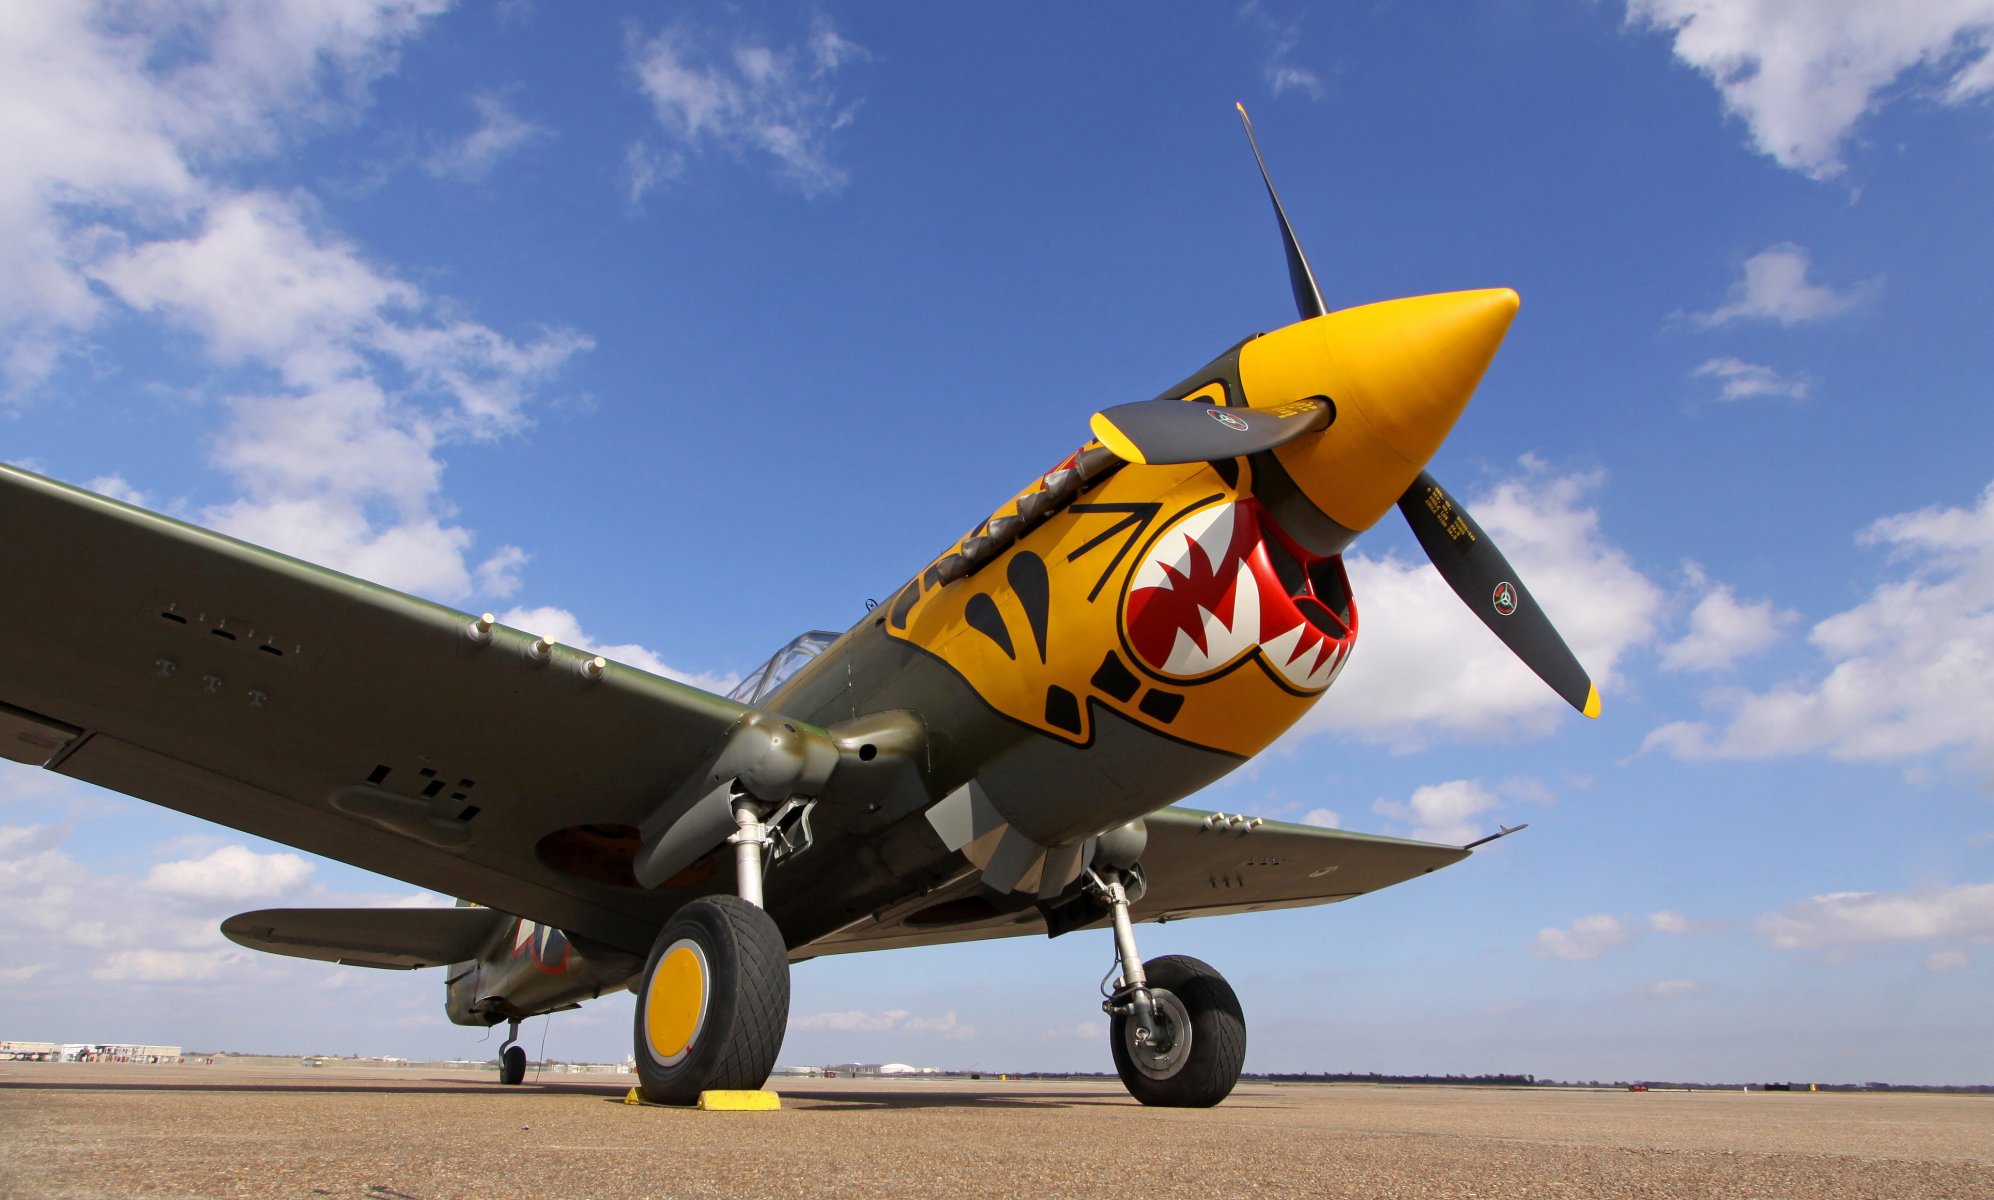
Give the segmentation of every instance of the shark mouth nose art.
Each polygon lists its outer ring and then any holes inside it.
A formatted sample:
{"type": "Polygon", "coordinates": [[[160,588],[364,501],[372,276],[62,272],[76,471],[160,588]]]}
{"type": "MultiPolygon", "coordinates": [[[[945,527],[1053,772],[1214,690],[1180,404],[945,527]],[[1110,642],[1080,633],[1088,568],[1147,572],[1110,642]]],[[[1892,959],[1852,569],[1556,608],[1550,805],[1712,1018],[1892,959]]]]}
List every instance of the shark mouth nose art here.
{"type": "Polygon", "coordinates": [[[1156,675],[1187,682],[1221,674],[1252,656],[1282,685],[1307,694],[1322,691],[1334,681],[1356,640],[1356,617],[1340,558],[1311,558],[1288,540],[1258,502],[1249,500],[1211,504],[1186,514],[1157,537],[1131,575],[1123,614],[1130,650],[1156,675]]]}

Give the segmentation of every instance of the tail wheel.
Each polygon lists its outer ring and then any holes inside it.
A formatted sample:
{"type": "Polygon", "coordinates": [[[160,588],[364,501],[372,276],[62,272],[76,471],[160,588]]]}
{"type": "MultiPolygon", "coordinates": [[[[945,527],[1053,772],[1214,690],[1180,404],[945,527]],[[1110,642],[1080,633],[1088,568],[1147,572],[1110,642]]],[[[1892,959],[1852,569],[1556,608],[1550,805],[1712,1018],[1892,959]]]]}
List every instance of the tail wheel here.
{"type": "Polygon", "coordinates": [[[506,1085],[516,1085],[523,1082],[527,1065],[527,1055],[522,1046],[513,1045],[508,1047],[502,1052],[500,1062],[500,1083],[506,1085]]]}
{"type": "Polygon", "coordinates": [[[1148,1043],[1137,1038],[1138,1025],[1128,1016],[1113,1016],[1110,1029],[1111,1049],[1118,1073],[1131,1094],[1144,1105],[1168,1107],[1210,1107],[1225,1099],[1235,1086],[1243,1066],[1246,1043],[1245,1019],[1235,992],[1218,972],[1200,960],[1185,956],[1164,956],[1143,964],[1155,1011],[1159,1037],[1148,1043]]]}
{"type": "Polygon", "coordinates": [[[660,1104],[693,1104],[702,1091],[760,1088],[774,1066],[783,1039],[789,1006],[787,948],[775,923],[765,912],[731,895],[702,897],[685,905],[662,930],[654,944],[638,989],[634,1031],[637,1072],[644,1098],[660,1104]]]}

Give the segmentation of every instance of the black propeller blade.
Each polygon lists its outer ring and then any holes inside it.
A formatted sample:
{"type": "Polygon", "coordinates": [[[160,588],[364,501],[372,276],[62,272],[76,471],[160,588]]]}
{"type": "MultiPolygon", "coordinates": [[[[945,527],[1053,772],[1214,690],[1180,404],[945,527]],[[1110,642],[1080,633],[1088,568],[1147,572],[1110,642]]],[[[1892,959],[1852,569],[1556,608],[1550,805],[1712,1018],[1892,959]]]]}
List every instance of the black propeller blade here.
{"type": "Polygon", "coordinates": [[[1327,426],[1334,417],[1333,405],[1323,397],[1313,397],[1271,409],[1214,406],[1203,402],[1161,398],[1116,406],[1095,414],[1089,423],[1095,436],[1123,461],[1139,464],[1175,464],[1213,461],[1260,453],[1327,426]]]}
{"type": "Polygon", "coordinates": [[[1565,700],[1588,717],[1597,717],[1600,709],[1599,694],[1586,673],[1500,551],[1465,509],[1425,471],[1397,502],[1425,552],[1456,594],[1516,655],[1565,700]]]}
{"type": "Polygon", "coordinates": [[[1327,310],[1320,291],[1272,182],[1255,137],[1251,121],[1242,103],[1236,103],[1258,166],[1281,228],[1293,293],[1299,314],[1304,319],[1325,315],[1327,310]]]}

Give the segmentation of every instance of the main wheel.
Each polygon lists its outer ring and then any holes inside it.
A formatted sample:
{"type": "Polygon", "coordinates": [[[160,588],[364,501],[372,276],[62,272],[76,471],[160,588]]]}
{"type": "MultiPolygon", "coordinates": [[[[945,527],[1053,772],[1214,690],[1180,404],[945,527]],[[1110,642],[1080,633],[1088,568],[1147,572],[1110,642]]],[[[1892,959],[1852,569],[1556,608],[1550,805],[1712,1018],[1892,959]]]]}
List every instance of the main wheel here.
{"type": "Polygon", "coordinates": [[[1243,1065],[1246,1042],[1245,1020],[1235,992],[1218,972],[1200,960],[1185,956],[1164,956],[1143,964],[1160,1035],[1153,1043],[1137,1041],[1138,1026],[1131,1017],[1118,1015],[1111,1018],[1111,1050],[1118,1073],[1131,1094],[1144,1105],[1171,1107],[1211,1107],[1227,1097],[1236,1083],[1243,1065]]]}
{"type": "Polygon", "coordinates": [[[504,1085],[516,1085],[523,1082],[527,1065],[527,1055],[522,1046],[514,1045],[505,1049],[502,1053],[500,1063],[500,1082],[504,1085]]]}
{"type": "Polygon", "coordinates": [[[655,1103],[686,1105],[696,1102],[701,1091],[757,1089],[775,1065],[784,1034],[789,1005],[787,949],[776,924],[765,912],[733,896],[702,897],[683,906],[659,934],[641,978],[635,1015],[635,1060],[643,1096],[655,1103]]]}

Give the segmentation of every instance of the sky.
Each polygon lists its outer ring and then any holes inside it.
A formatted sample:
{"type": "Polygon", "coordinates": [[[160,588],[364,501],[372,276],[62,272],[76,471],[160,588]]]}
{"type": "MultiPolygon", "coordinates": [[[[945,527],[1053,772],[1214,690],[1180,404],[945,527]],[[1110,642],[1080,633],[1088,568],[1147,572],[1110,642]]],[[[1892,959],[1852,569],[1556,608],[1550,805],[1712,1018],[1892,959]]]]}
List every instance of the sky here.
{"type": "MultiPolygon", "coordinates": [[[[1269,751],[1190,802],[1201,807],[1456,843],[1523,821],[1531,827],[1434,876],[1334,907],[1140,927],[1142,952],[1198,955],[1232,979],[1249,1018],[1248,1071],[1519,1072],[1554,1078],[1994,1083],[1994,418],[1986,381],[1994,364],[1994,0],[1498,0],[1461,4],[694,5],[396,0],[28,0],[0,18],[0,459],[707,687],[722,688],[801,629],[843,629],[995,506],[1086,439],[1093,410],[1154,395],[1245,336],[1294,319],[1279,240],[1232,105],[1244,101],[1331,307],[1456,288],[1513,286],[1524,304],[1477,396],[1431,467],[1498,540],[1600,685],[1604,715],[1585,722],[1535,680],[1457,603],[1396,520],[1365,535],[1348,558],[1363,634],[1335,689],[1269,751]]],[[[276,1052],[490,1057],[500,1036],[447,1024],[440,975],[338,968],[240,951],[215,926],[244,908],[445,900],[45,772],[0,762],[0,1037],[276,1052]]],[[[1095,988],[1113,947],[1097,933],[819,960],[797,967],[785,1063],[880,1061],[991,1069],[1112,1070],[1095,988]]],[[[629,1049],[630,1000],[619,996],[527,1024],[533,1055],[619,1061],[629,1049]]]]}

